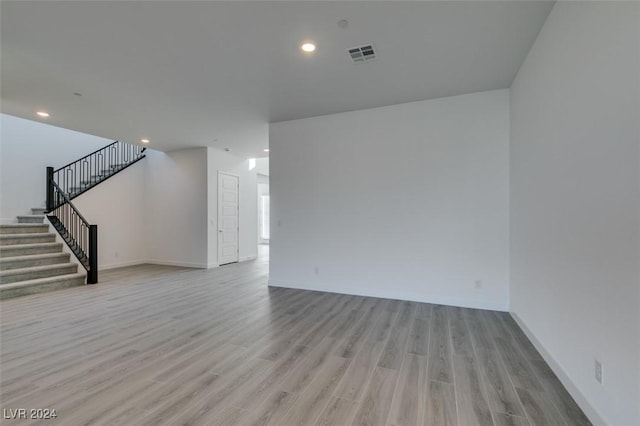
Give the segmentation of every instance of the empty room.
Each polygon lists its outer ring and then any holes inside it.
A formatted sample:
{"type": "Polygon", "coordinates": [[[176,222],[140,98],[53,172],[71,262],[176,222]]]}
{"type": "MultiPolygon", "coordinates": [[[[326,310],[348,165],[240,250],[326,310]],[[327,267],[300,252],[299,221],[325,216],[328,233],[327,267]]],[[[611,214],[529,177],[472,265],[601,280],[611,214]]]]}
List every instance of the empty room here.
{"type": "Polygon", "coordinates": [[[2,425],[460,425],[589,425],[640,426],[640,1],[4,1],[0,2],[0,404],[2,425]]]}

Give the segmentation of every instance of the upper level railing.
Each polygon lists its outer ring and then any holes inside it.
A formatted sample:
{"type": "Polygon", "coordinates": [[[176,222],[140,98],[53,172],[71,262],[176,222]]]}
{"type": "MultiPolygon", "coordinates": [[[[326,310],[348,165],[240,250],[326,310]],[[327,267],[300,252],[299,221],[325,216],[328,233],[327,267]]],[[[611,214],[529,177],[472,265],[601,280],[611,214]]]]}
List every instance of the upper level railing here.
{"type": "MultiPolygon", "coordinates": [[[[64,193],[72,200],[83,193],[127,167],[144,158],[143,154],[146,148],[136,145],[116,141],[56,170],[47,170],[47,181],[55,182],[64,193]]],[[[54,201],[62,201],[53,199],[53,186],[47,184],[47,210],[51,210],[58,206],[54,201]],[[55,204],[50,204],[51,200],[55,204]]]]}

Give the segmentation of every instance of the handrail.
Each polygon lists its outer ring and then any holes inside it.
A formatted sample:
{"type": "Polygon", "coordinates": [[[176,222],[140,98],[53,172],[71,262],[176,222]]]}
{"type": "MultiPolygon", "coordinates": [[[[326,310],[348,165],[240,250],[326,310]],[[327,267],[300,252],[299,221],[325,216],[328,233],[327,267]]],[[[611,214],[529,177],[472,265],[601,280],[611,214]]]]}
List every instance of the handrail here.
{"type": "MultiPolygon", "coordinates": [[[[47,179],[56,182],[62,191],[72,200],[88,190],[122,170],[145,157],[144,153],[146,148],[141,146],[116,141],[58,169],[47,168],[47,179]]],[[[53,187],[47,185],[47,210],[52,210],[58,206],[59,199],[53,199],[53,187]]]]}
{"type": "Polygon", "coordinates": [[[98,282],[98,262],[97,225],[90,225],[88,221],[83,216],[56,182],[50,179],[49,184],[53,191],[57,207],[52,210],[47,212],[47,217],[57,231],[73,253],[78,259],[83,267],[87,270],[87,284],[94,284],[98,282]]]}
{"type": "Polygon", "coordinates": [[[70,201],[135,163],[143,159],[146,148],[136,145],[116,141],[91,153],[56,170],[51,167],[46,168],[46,211],[47,217],[65,242],[87,271],[87,284],[93,284],[98,282],[98,262],[97,225],[91,225],[70,201]]]}
{"type": "Polygon", "coordinates": [[[53,171],[55,172],[59,171],[72,165],[77,162],[81,161],[97,153],[106,149],[115,144],[119,143],[119,141],[115,141],[110,144],[95,151],[77,160],[73,161],[70,163],[55,170],[53,171]]]}
{"type": "Polygon", "coordinates": [[[64,202],[69,204],[71,207],[82,221],[83,221],[88,227],[89,223],[82,215],[71,201],[69,197],[62,190],[59,186],[54,180],[52,184],[58,191],[58,196],[62,198],[63,198],[64,202]]]}

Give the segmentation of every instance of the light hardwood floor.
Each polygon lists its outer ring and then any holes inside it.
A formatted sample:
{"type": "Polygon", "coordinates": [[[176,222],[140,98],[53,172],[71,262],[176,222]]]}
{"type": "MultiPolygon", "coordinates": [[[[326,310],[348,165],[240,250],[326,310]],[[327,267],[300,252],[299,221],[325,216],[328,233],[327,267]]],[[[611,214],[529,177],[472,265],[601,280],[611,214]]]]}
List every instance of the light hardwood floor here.
{"type": "Polygon", "coordinates": [[[126,425],[243,425],[248,424],[307,425],[570,425],[590,423],[508,314],[400,301],[267,287],[267,252],[257,260],[210,270],[201,270],[145,265],[102,273],[101,284],[1,301],[1,409],[56,409],[56,420],[3,420],[3,424],[126,425]]]}

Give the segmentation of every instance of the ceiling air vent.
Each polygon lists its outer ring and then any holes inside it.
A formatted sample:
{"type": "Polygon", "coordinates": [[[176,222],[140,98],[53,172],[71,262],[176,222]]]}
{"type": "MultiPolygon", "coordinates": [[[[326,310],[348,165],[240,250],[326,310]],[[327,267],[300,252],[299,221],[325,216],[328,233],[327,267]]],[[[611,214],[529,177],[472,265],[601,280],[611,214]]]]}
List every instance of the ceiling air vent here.
{"type": "Polygon", "coordinates": [[[350,56],[355,63],[359,63],[369,61],[375,59],[376,55],[373,44],[365,45],[348,49],[348,52],[350,56]]]}

